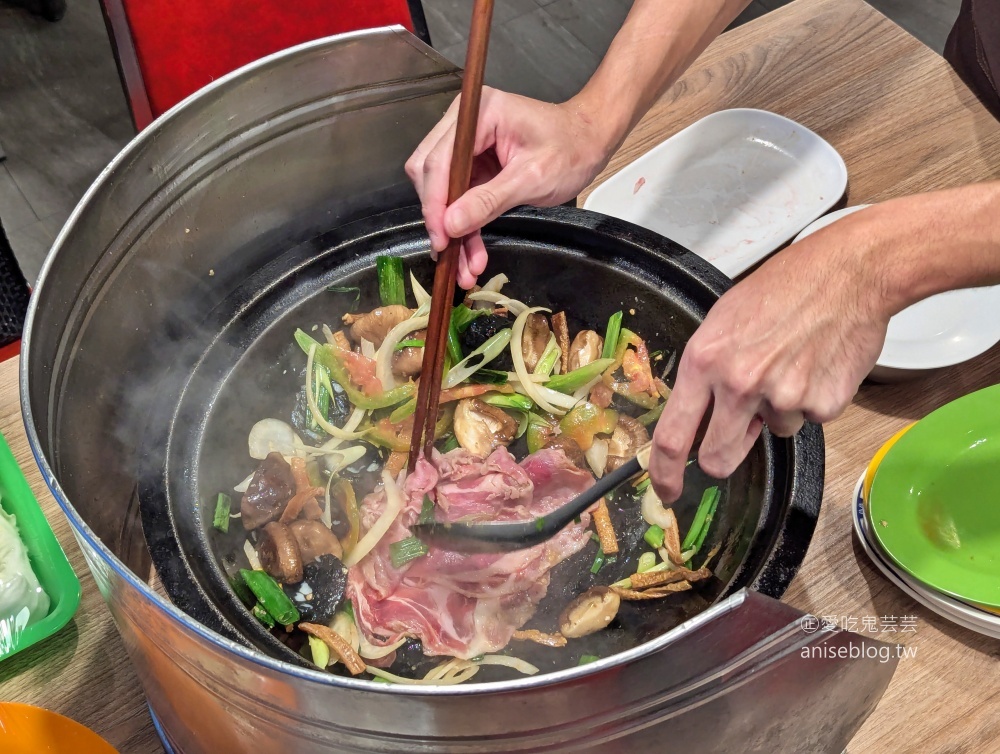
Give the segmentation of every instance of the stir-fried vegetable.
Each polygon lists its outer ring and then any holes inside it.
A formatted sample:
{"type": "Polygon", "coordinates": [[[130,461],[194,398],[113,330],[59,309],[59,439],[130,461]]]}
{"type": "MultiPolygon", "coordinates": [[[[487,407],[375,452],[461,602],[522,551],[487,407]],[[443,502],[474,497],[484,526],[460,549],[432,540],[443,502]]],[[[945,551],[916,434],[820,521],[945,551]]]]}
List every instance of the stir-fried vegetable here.
{"type": "Polygon", "coordinates": [[[415,559],[422,557],[429,552],[428,546],[418,538],[411,537],[395,542],[390,545],[390,553],[391,561],[394,567],[399,568],[415,559]]]}
{"type": "Polygon", "coordinates": [[[425,340],[421,339],[408,339],[399,342],[395,345],[394,350],[402,350],[406,348],[423,348],[425,345],[425,340]]]}
{"type": "Polygon", "coordinates": [[[383,306],[396,305],[405,305],[404,275],[402,259],[398,257],[386,256],[378,256],[376,262],[379,287],[380,299],[383,306]]]}
{"type": "Polygon", "coordinates": [[[655,566],[656,562],[656,554],[652,552],[645,552],[640,557],[637,566],[637,573],[643,573],[649,570],[655,566]]]}
{"type": "Polygon", "coordinates": [[[532,373],[546,378],[552,374],[555,367],[560,361],[561,352],[555,335],[551,333],[548,343],[532,373]]]}
{"type": "Polygon", "coordinates": [[[534,407],[533,402],[525,396],[520,395],[490,394],[483,398],[484,402],[501,408],[524,412],[530,412],[534,407]]]}
{"type": "Polygon", "coordinates": [[[321,640],[314,636],[309,636],[309,645],[313,663],[319,667],[325,669],[330,663],[331,655],[329,647],[321,640]]]}
{"type": "Polygon", "coordinates": [[[291,625],[299,622],[300,616],[294,604],[288,597],[274,579],[264,571],[242,569],[240,573],[249,588],[257,598],[261,606],[281,625],[291,625]]]}
{"type": "Polygon", "coordinates": [[[681,545],[681,549],[685,556],[685,560],[689,562],[692,557],[700,550],[706,538],[722,494],[717,486],[713,486],[704,492],[691,527],[681,545]]]}
{"type": "Polygon", "coordinates": [[[415,395],[415,387],[411,382],[376,395],[367,395],[353,386],[344,359],[346,352],[329,344],[320,344],[299,328],[295,334],[296,341],[306,354],[314,353],[314,359],[328,369],[332,379],[342,387],[351,403],[357,408],[372,410],[394,406],[415,395]]]}
{"type": "Polygon", "coordinates": [[[344,560],[344,565],[348,568],[356,564],[375,547],[394,522],[397,516],[403,507],[404,503],[401,493],[391,475],[383,471],[382,480],[386,498],[385,508],[375,523],[365,534],[344,560]]]}
{"type": "Polygon", "coordinates": [[[649,527],[644,534],[644,541],[656,550],[662,547],[664,542],[664,528],[654,524],[649,527]]]}
{"type": "Polygon", "coordinates": [[[602,356],[603,359],[614,358],[621,330],[623,318],[623,311],[618,311],[610,317],[607,325],[602,356]]]}
{"type": "Polygon", "coordinates": [[[554,376],[545,383],[548,388],[565,393],[572,393],[579,388],[599,378],[607,368],[614,363],[614,358],[602,358],[568,373],[554,376]]]}
{"type": "Polygon", "coordinates": [[[506,385],[508,381],[508,374],[505,372],[483,368],[472,374],[469,378],[472,382],[496,385],[506,385]]]}
{"type": "Polygon", "coordinates": [[[443,387],[447,389],[459,385],[484,366],[498,357],[507,347],[511,340],[512,330],[505,329],[496,333],[478,348],[467,356],[456,363],[447,374],[443,387]]]}
{"type": "Polygon", "coordinates": [[[213,527],[218,530],[224,533],[228,532],[232,499],[229,495],[219,492],[217,498],[213,519],[213,527]]]}
{"type": "Polygon", "coordinates": [[[655,425],[658,421],[663,411],[666,404],[664,402],[638,417],[638,421],[642,424],[647,427],[655,425]]]}
{"type": "Polygon", "coordinates": [[[558,425],[554,420],[535,413],[529,413],[526,437],[529,453],[534,453],[546,446],[555,435],[558,425]]]}
{"type": "Polygon", "coordinates": [[[618,422],[618,413],[610,409],[602,409],[590,403],[582,403],[564,416],[559,423],[560,430],[563,435],[575,441],[584,452],[592,446],[596,435],[601,434],[609,434],[613,432],[618,422]]]}
{"type": "Polygon", "coordinates": [[[605,553],[603,548],[599,547],[598,552],[592,565],[590,570],[592,574],[598,574],[604,565],[613,563],[616,561],[616,557],[605,553]]]}
{"type": "MultiPolygon", "coordinates": [[[[414,536],[399,537],[397,523],[414,521],[402,485],[413,426],[417,390],[431,298],[412,273],[408,276],[416,310],[406,306],[405,273],[400,258],[380,257],[377,262],[380,306],[370,312],[345,314],[343,329],[322,325],[324,343],[297,329],[294,340],[306,355],[306,369],[291,424],[277,419],[262,420],[251,431],[247,449],[262,465],[235,489],[246,492],[240,514],[244,530],[252,533],[243,548],[251,568],[235,577],[234,587],[259,621],[270,629],[296,627],[309,638],[301,653],[322,668],[342,668],[389,684],[454,684],[471,680],[482,666],[503,666],[530,675],[539,669],[507,655],[447,657],[421,677],[406,678],[391,671],[414,663],[408,643],[426,633],[372,630],[369,610],[362,625],[355,622],[353,604],[344,598],[350,568],[410,569],[433,550],[414,536]]],[[[653,373],[654,361],[644,340],[626,327],[623,312],[614,313],[603,328],[569,332],[570,311],[551,314],[501,292],[508,279],[499,274],[451,310],[435,438],[442,451],[464,450],[434,465],[443,476],[447,463],[459,469],[474,459],[484,459],[523,436],[530,454],[549,447],[570,478],[589,467],[597,478],[623,464],[650,438],[646,428],[658,420],[670,389],[653,373]]],[[[717,488],[707,491],[682,545],[674,512],[662,506],[645,474],[622,494],[642,496],[641,513],[649,525],[635,574],[608,586],[598,585],[573,600],[559,617],[559,633],[547,634],[517,624],[514,639],[536,641],[556,651],[605,628],[615,619],[621,601],[656,599],[691,588],[692,583],[711,575],[705,568],[692,572],[689,561],[704,545],[720,496],[717,488]]],[[[621,546],[613,521],[623,510],[602,500],[592,512],[591,535],[600,544],[589,570],[600,584],[621,546]]],[[[443,509],[456,504],[447,487],[425,494],[417,521],[434,521],[438,494],[443,509]]],[[[229,529],[231,499],[218,496],[212,523],[222,533],[229,529]]],[[[479,479],[460,477],[461,494],[471,493],[479,479]]],[[[360,299],[360,288],[337,290],[354,296],[352,311],[360,299]]],[[[582,654],[580,665],[598,660],[598,655],[582,654]]],[[[544,527],[545,517],[535,514],[536,527],[544,527]]],[[[507,461],[500,454],[496,466],[502,471],[507,461]]]]}
{"type": "Polygon", "coordinates": [[[272,616],[263,606],[260,602],[257,602],[251,610],[252,615],[266,627],[270,629],[276,626],[275,620],[272,616]]]}

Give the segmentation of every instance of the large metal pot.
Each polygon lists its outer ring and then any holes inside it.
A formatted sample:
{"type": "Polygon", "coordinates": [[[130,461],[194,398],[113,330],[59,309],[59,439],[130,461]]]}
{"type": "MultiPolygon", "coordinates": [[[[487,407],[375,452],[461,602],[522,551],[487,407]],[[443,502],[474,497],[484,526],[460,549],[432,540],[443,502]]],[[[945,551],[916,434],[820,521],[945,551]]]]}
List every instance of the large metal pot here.
{"type": "MultiPolygon", "coordinates": [[[[215,83],[174,109],[131,143],[94,184],[68,221],[43,269],[26,328],[21,377],[24,415],[31,444],[49,486],[69,518],[98,585],[114,616],[166,738],[180,752],[469,752],[646,750],[665,736],[680,748],[756,748],[743,730],[709,722],[722,713],[754,720],[761,748],[778,740],[789,719],[809,715],[816,705],[800,693],[801,684],[844,672],[832,666],[797,667],[785,654],[767,655],[776,627],[794,624],[795,611],[745,591],[647,644],[591,665],[533,679],[448,689],[391,687],[336,677],[272,658],[246,640],[222,593],[212,591],[213,554],[184,546],[183,528],[197,526],[198,516],[175,516],[184,489],[198,489],[201,430],[174,436],[167,425],[182,417],[198,430],[198,414],[162,414],[193,393],[212,397],[254,342],[269,339],[269,329],[298,293],[314,291],[324,280],[311,265],[345,245],[350,256],[326,267],[356,273],[381,237],[378,223],[344,224],[415,201],[401,165],[459,89],[457,70],[402,29],[385,29],[322,40],[270,57],[215,83]],[[152,564],[138,516],[150,458],[166,460],[169,472],[160,508],[164,522],[146,521],[153,554],[174,601],[166,600],[149,582],[152,564]],[[725,631],[716,617],[738,615],[740,631],[725,631]],[[782,684],[761,670],[785,667],[782,684]]],[[[745,479],[747,513],[732,512],[739,541],[715,598],[749,585],[779,597],[801,561],[818,512],[823,460],[821,433],[813,426],[793,441],[764,440],[745,479]]],[[[657,286],[674,290],[678,332],[689,332],[729,282],[694,256],[658,236],[569,209],[564,214],[522,211],[494,226],[493,240],[567,250],[575,244],[582,265],[594,267],[602,244],[618,250],[609,263],[655,298],[657,286]],[[659,259],[657,270],[636,268],[644,253],[659,259]]],[[[388,221],[414,254],[423,249],[415,213],[403,210],[388,221]]],[[[838,742],[860,723],[860,716],[837,724],[838,742]]],[[[848,703],[851,694],[838,691],[826,703],[848,703]]],[[[870,705],[882,693],[872,685],[870,705]]]]}

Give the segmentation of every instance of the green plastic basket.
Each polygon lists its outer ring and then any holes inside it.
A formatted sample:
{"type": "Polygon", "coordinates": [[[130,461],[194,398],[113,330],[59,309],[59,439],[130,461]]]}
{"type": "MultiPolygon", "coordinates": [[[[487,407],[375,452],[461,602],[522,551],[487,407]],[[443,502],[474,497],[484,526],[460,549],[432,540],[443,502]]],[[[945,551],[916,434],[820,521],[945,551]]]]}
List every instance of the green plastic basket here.
{"type": "Polygon", "coordinates": [[[5,439],[0,434],[0,507],[16,518],[18,530],[26,547],[30,563],[42,587],[50,599],[50,608],[45,618],[20,630],[10,625],[10,641],[0,644],[0,662],[5,659],[53,635],[65,626],[77,611],[81,596],[81,586],[30,488],[5,439]]]}

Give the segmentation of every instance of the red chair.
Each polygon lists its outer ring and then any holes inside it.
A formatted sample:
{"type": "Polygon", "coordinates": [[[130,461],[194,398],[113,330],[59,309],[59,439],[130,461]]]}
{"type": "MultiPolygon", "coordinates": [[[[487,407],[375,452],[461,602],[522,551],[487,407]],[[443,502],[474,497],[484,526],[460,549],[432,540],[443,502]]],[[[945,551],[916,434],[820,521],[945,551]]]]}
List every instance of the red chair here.
{"type": "Polygon", "coordinates": [[[256,59],[297,44],[339,33],[400,23],[426,41],[430,41],[420,0],[259,0],[249,3],[244,0],[102,0],[102,6],[135,126],[141,131],[157,116],[208,83],[256,59]]]}

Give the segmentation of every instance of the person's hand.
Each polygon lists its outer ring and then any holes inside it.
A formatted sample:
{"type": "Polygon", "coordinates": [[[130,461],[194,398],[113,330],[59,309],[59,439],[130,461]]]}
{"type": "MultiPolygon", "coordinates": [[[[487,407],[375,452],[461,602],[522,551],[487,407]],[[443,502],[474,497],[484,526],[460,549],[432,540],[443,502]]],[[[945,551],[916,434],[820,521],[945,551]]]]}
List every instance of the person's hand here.
{"type": "Polygon", "coordinates": [[[604,168],[614,144],[604,137],[595,123],[574,100],[558,106],[484,87],[476,136],[474,165],[470,190],[451,205],[447,206],[449,175],[458,111],[458,98],[405,164],[419,196],[433,252],[444,251],[450,238],[465,238],[460,258],[458,282],[465,289],[471,288],[486,268],[487,253],[478,230],[504,212],[518,205],[555,206],[573,198],[604,168]]]}
{"type": "Polygon", "coordinates": [[[721,297],[688,343],[681,357],[674,387],[654,433],[654,445],[649,471],[654,487],[664,504],[675,501],[681,493],[685,467],[704,416],[712,414],[696,457],[702,469],[712,477],[726,478],[738,467],[758,438],[763,423],[777,436],[791,437],[808,421],[821,423],[837,417],[847,406],[880,354],[891,312],[886,305],[876,256],[866,252],[863,233],[845,233],[846,228],[857,228],[862,212],[816,233],[777,255],[721,297]]]}

